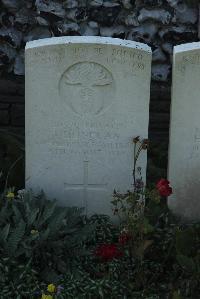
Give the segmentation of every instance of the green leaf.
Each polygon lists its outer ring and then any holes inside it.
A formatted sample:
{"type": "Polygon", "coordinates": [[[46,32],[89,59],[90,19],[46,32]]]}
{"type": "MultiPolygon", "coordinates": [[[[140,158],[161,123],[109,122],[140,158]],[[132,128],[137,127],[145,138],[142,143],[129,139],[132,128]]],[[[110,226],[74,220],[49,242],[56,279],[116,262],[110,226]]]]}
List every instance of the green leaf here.
{"type": "Polygon", "coordinates": [[[46,201],[46,205],[44,209],[44,211],[41,216],[40,219],[38,226],[38,227],[42,226],[45,222],[49,220],[49,219],[53,214],[55,210],[56,206],[56,202],[54,201],[50,202],[52,201],[46,201]]]}
{"type": "Polygon", "coordinates": [[[58,274],[53,270],[47,267],[42,271],[41,276],[44,280],[45,281],[50,283],[54,283],[56,284],[58,282],[59,278],[58,274]]]}
{"type": "Polygon", "coordinates": [[[9,214],[8,215],[7,202],[6,205],[1,208],[0,213],[0,223],[4,223],[6,220],[9,214]]]}
{"type": "Polygon", "coordinates": [[[65,210],[63,211],[58,210],[57,213],[54,213],[51,218],[51,222],[49,223],[50,235],[52,236],[56,234],[58,234],[59,230],[63,225],[63,221],[66,215],[66,211],[65,210]]]}
{"type": "Polygon", "coordinates": [[[44,231],[39,233],[39,238],[41,242],[42,240],[42,242],[47,240],[49,236],[50,232],[50,229],[48,228],[44,231]]]}
{"type": "Polygon", "coordinates": [[[34,222],[35,222],[39,212],[39,211],[38,207],[37,209],[33,210],[27,220],[28,223],[27,223],[29,227],[34,226],[34,222]]]}
{"type": "Polygon", "coordinates": [[[154,231],[154,227],[150,224],[148,218],[145,217],[144,220],[144,229],[143,227],[144,234],[146,234],[150,233],[154,231]]]}
{"type": "Polygon", "coordinates": [[[22,239],[24,235],[26,226],[25,222],[22,219],[18,225],[17,225],[16,229],[13,230],[8,239],[8,245],[7,243],[8,249],[11,255],[14,255],[19,243],[22,239]]]}
{"type": "Polygon", "coordinates": [[[16,216],[15,221],[17,223],[22,219],[22,215],[20,211],[14,203],[12,206],[12,210],[13,209],[15,216],[16,216]]]}
{"type": "Polygon", "coordinates": [[[4,243],[5,243],[6,240],[8,236],[10,229],[10,224],[8,224],[1,230],[0,237],[0,241],[4,243]]]}

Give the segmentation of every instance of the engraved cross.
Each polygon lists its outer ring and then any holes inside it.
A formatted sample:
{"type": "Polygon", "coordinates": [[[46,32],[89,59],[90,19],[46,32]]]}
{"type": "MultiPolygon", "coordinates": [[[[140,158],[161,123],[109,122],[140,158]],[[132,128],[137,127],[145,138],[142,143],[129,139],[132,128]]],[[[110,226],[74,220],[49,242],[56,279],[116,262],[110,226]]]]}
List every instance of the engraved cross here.
{"type": "Polygon", "coordinates": [[[88,191],[91,190],[97,190],[101,191],[106,189],[107,183],[97,184],[99,183],[93,184],[95,183],[89,183],[89,161],[83,161],[83,179],[83,183],[75,183],[73,184],[65,183],[65,190],[82,190],[82,195],[85,208],[87,214],[87,209],[88,191]]]}

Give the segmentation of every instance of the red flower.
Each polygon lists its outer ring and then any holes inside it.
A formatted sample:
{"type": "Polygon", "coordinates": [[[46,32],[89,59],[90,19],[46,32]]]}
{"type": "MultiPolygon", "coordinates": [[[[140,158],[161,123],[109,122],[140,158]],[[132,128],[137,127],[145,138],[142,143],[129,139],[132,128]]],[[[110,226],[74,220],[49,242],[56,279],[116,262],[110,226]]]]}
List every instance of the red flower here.
{"type": "Polygon", "coordinates": [[[156,186],[158,188],[162,187],[164,185],[168,185],[171,183],[166,179],[161,178],[157,183],[156,186]]]}
{"type": "Polygon", "coordinates": [[[96,256],[101,258],[104,261],[110,261],[115,258],[121,257],[123,254],[118,248],[115,244],[103,244],[96,248],[95,254],[96,256]]]}
{"type": "Polygon", "coordinates": [[[156,187],[160,195],[160,196],[165,197],[167,197],[171,195],[172,193],[172,188],[170,186],[170,182],[168,180],[161,178],[163,179],[160,179],[156,185],[156,187]]]}

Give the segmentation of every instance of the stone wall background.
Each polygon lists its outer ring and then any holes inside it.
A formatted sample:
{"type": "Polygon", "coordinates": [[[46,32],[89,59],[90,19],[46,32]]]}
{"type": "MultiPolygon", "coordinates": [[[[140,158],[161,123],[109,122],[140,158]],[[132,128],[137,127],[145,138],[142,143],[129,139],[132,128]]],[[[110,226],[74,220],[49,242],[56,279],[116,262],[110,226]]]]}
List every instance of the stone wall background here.
{"type": "MultiPolygon", "coordinates": [[[[153,53],[151,100],[150,113],[150,138],[155,141],[156,147],[161,143],[166,144],[165,151],[167,147],[169,120],[171,73],[171,67],[173,46],[178,44],[197,41],[198,37],[199,9],[195,0],[182,1],[176,0],[70,0],[63,1],[41,0],[0,0],[0,128],[12,129],[23,134],[24,128],[24,50],[26,41],[54,36],[85,35],[96,35],[133,40],[145,43],[152,47],[153,53]]],[[[9,156],[5,146],[3,150],[0,142],[0,158],[9,156]]],[[[152,155],[157,154],[156,150],[152,149],[152,155]]]]}

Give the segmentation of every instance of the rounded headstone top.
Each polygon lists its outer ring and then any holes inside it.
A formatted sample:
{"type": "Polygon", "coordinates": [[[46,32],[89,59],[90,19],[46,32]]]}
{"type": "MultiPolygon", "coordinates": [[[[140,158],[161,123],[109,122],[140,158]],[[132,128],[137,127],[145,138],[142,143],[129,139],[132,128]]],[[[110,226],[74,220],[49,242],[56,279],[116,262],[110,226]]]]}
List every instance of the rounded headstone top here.
{"type": "Polygon", "coordinates": [[[122,46],[135,49],[142,50],[146,52],[151,54],[151,49],[148,45],[141,43],[133,41],[128,40],[124,40],[117,38],[104,37],[82,36],[64,36],[62,37],[55,37],[36,40],[28,42],[26,44],[25,50],[31,49],[32,48],[48,46],[63,44],[94,44],[94,43],[98,44],[122,46]]]}
{"type": "Polygon", "coordinates": [[[174,54],[175,54],[188,51],[199,50],[200,48],[200,42],[191,42],[193,43],[188,43],[179,45],[174,47],[174,54]]]}

